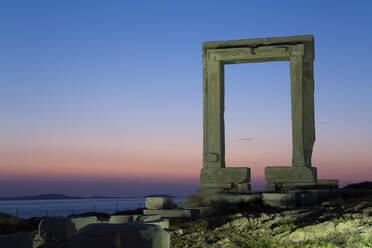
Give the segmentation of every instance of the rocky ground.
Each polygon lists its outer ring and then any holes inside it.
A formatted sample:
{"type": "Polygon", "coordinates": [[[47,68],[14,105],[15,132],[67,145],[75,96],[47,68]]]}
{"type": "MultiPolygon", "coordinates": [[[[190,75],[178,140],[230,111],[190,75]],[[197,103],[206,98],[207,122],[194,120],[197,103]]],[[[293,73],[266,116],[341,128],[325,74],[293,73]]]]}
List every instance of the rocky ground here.
{"type": "Polygon", "coordinates": [[[173,220],[170,226],[172,247],[220,247],[253,247],[257,248],[280,247],[325,247],[329,248],[338,247],[372,247],[372,195],[358,196],[350,193],[347,197],[337,197],[318,205],[284,210],[269,208],[259,204],[252,204],[248,206],[240,205],[228,206],[230,205],[215,206],[209,217],[205,217],[194,220],[173,220]]]}
{"type": "MultiPolygon", "coordinates": [[[[279,209],[266,206],[260,203],[248,204],[236,204],[232,205],[216,203],[208,210],[207,216],[194,219],[171,219],[169,230],[171,237],[171,247],[179,248],[190,247],[214,247],[218,248],[231,247],[252,247],[256,248],[283,247],[325,247],[329,248],[342,247],[372,247],[372,196],[371,191],[362,193],[347,191],[348,193],[333,198],[320,204],[292,209],[279,209]]],[[[26,220],[3,214],[0,214],[0,234],[4,234],[24,231],[36,234],[40,218],[33,218],[26,220]]],[[[123,214],[135,214],[140,210],[120,213],[123,214]]],[[[372,188],[370,183],[367,187],[372,188]]],[[[88,216],[94,214],[89,212],[88,216]]],[[[98,216],[103,218],[108,216],[98,216]]]]}

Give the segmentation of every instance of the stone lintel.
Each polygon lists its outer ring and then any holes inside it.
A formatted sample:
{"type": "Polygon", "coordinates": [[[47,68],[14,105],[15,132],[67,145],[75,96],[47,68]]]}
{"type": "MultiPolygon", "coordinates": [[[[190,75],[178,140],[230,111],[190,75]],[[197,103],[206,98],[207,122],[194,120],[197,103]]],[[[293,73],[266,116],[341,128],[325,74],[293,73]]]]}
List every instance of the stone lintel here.
{"type": "Polygon", "coordinates": [[[304,56],[304,44],[298,44],[296,45],[292,45],[262,46],[255,48],[247,47],[237,48],[215,49],[210,49],[207,51],[208,61],[220,61],[226,64],[242,63],[257,62],[278,61],[289,60],[291,56],[295,55],[298,56],[304,56]]]}
{"type": "Polygon", "coordinates": [[[201,184],[208,183],[246,183],[250,182],[250,168],[246,167],[228,167],[226,168],[203,168],[202,167],[200,176],[201,184]]]}
{"type": "Polygon", "coordinates": [[[317,168],[315,167],[301,167],[273,166],[271,167],[266,167],[265,170],[265,178],[267,182],[280,183],[316,183],[317,181],[317,168]]]}
{"type": "Polygon", "coordinates": [[[304,56],[310,59],[314,60],[314,37],[311,35],[302,35],[300,36],[273,37],[267,38],[244,39],[240,40],[218,41],[211,41],[203,42],[203,63],[205,63],[207,59],[207,51],[211,49],[216,49],[237,48],[247,47],[256,48],[261,46],[280,45],[288,45],[305,44],[305,52],[304,56]]]}

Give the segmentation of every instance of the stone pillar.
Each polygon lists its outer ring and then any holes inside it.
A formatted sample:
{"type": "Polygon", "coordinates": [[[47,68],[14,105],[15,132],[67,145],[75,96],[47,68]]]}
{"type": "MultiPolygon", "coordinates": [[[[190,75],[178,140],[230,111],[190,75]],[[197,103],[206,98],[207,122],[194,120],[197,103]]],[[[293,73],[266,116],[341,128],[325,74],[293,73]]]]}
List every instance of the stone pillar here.
{"type": "Polygon", "coordinates": [[[314,91],[313,68],[313,62],[312,58],[307,58],[303,56],[291,56],[290,59],[291,93],[292,117],[292,142],[293,146],[292,159],[292,167],[311,167],[311,159],[314,141],[315,141],[314,112],[314,91]]]}
{"type": "Polygon", "coordinates": [[[249,191],[250,187],[249,183],[250,179],[250,168],[238,167],[233,167],[225,168],[225,149],[224,104],[224,63],[221,61],[208,60],[207,56],[203,56],[203,102],[204,106],[203,125],[203,168],[201,169],[200,178],[201,186],[198,191],[198,195],[204,198],[214,197],[213,195],[224,192],[245,192],[249,191]]]}
{"type": "Polygon", "coordinates": [[[211,62],[207,61],[205,71],[206,76],[204,79],[204,130],[204,134],[203,145],[204,149],[203,160],[203,168],[225,168],[225,148],[224,125],[224,66],[222,62],[211,62]]]}

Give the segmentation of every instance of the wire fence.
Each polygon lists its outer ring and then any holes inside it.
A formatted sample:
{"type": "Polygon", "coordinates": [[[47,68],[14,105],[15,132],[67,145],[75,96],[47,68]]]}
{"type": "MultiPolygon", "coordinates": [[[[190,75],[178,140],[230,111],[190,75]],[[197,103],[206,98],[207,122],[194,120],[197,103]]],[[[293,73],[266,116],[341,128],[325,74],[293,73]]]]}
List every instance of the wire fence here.
{"type": "MultiPolygon", "coordinates": [[[[57,216],[66,217],[70,215],[77,215],[91,212],[112,214],[119,211],[132,210],[143,208],[145,207],[145,198],[120,198],[118,199],[84,199],[62,200],[41,200],[15,201],[0,201],[0,213],[5,213],[22,218],[41,217],[47,216],[52,217],[57,216]]],[[[185,197],[176,197],[174,201],[184,201],[185,197]]]]}
{"type": "Polygon", "coordinates": [[[21,206],[2,206],[2,203],[0,201],[0,213],[4,213],[15,216],[21,218],[42,217],[46,216],[48,217],[61,216],[65,217],[71,215],[77,215],[90,212],[99,213],[97,212],[103,213],[112,214],[119,211],[129,210],[133,210],[145,207],[145,202],[144,201],[133,203],[124,202],[90,204],[82,204],[80,205],[76,203],[72,206],[66,206],[66,204],[42,204],[38,205],[34,204],[29,205],[25,204],[21,204],[21,206]]]}

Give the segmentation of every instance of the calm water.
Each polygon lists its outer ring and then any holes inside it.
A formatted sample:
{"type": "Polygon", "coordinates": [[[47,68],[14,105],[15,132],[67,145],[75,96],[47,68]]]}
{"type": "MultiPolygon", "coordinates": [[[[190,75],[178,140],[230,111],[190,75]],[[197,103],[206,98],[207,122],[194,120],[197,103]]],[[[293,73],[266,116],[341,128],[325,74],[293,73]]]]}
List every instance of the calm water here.
{"type": "MultiPolygon", "coordinates": [[[[111,198],[109,199],[83,199],[61,200],[28,200],[4,201],[0,201],[0,212],[18,216],[24,218],[47,216],[67,216],[71,214],[77,214],[87,212],[103,212],[111,214],[117,211],[127,210],[131,210],[145,207],[145,198],[111,198]]],[[[174,197],[175,202],[184,201],[184,197],[174,197]]]]}

